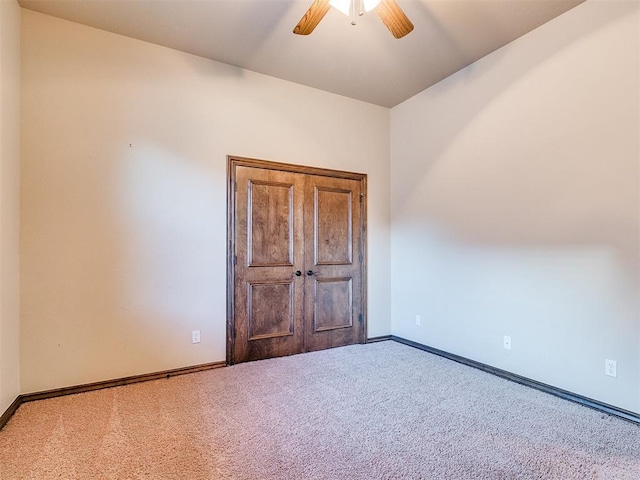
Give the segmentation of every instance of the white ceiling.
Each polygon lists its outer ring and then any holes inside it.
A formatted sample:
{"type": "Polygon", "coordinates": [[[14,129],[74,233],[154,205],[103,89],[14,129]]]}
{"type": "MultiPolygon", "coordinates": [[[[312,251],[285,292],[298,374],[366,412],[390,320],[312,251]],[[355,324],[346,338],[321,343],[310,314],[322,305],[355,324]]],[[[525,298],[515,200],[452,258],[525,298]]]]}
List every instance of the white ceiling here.
{"type": "Polygon", "coordinates": [[[296,36],[291,32],[313,0],[19,0],[23,7],[105,30],[172,48],[283,79],[387,107],[392,107],[484,56],[579,4],[585,0],[396,0],[415,25],[414,31],[399,41],[394,38],[373,12],[359,18],[357,26],[351,26],[349,18],[334,9],[330,10],[311,36],[296,36]]]}

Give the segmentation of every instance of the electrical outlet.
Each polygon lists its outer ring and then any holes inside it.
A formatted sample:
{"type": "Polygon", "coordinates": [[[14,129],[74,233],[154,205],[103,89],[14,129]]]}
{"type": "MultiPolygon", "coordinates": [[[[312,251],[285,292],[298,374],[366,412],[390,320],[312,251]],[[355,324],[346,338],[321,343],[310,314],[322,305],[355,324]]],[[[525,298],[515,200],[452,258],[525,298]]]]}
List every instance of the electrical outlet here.
{"type": "Polygon", "coordinates": [[[419,326],[421,325],[421,317],[420,315],[416,315],[415,320],[416,325],[419,326]]]}
{"type": "Polygon", "coordinates": [[[605,374],[609,376],[616,377],[617,377],[617,362],[613,360],[607,359],[605,361],[605,374]]]}
{"type": "Polygon", "coordinates": [[[512,348],[511,343],[511,338],[512,337],[505,335],[503,339],[503,343],[504,349],[509,350],[513,349],[512,348]]]}
{"type": "Polygon", "coordinates": [[[194,331],[192,331],[192,342],[193,344],[200,343],[200,331],[198,330],[194,331]]]}

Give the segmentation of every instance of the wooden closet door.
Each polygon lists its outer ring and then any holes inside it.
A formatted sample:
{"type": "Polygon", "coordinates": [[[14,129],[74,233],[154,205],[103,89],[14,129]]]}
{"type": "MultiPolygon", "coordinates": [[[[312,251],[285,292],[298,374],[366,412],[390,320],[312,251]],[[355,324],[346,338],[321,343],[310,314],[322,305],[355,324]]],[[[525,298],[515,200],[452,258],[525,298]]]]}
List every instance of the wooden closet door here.
{"type": "Polygon", "coordinates": [[[363,319],[362,294],[363,268],[361,219],[362,209],[361,182],[356,180],[313,175],[307,175],[305,183],[304,207],[305,269],[305,351],[317,350],[364,342],[365,338],[363,319]]]}
{"type": "Polygon", "coordinates": [[[364,201],[365,175],[273,163],[256,160],[230,158],[229,226],[228,319],[228,360],[230,364],[365,342],[366,321],[364,317],[364,201]]]}
{"type": "Polygon", "coordinates": [[[234,283],[235,339],[231,363],[288,355],[304,351],[304,275],[303,210],[304,176],[296,173],[238,166],[236,170],[235,243],[236,250],[234,283]]]}

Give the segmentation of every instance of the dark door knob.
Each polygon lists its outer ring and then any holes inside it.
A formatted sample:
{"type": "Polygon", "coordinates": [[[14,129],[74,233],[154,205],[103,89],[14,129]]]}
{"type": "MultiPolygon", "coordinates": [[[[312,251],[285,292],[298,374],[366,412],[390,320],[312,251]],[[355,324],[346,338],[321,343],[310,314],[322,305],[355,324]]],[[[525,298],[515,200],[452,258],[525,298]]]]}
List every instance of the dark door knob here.
{"type": "Polygon", "coordinates": [[[302,275],[302,272],[299,270],[298,270],[294,272],[297,277],[298,275],[298,277],[302,275]]]}
{"type": "Polygon", "coordinates": [[[314,272],[312,270],[308,270],[307,273],[308,276],[310,276],[314,275],[314,272]]]}

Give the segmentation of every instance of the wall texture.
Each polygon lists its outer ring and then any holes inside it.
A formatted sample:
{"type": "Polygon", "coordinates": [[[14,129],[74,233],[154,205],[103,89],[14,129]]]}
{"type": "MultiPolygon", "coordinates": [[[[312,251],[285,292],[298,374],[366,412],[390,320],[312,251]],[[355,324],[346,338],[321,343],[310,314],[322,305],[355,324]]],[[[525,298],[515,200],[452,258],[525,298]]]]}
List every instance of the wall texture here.
{"type": "Polygon", "coordinates": [[[640,413],[639,210],[640,55],[638,2],[632,1],[588,1],[391,110],[392,232],[392,333],[631,410],[640,413]],[[605,376],[605,358],[617,360],[618,378],[605,376]],[[512,351],[503,350],[503,335],[512,336],[512,351]],[[421,326],[416,326],[415,315],[421,315],[421,326]]]}
{"type": "Polygon", "coordinates": [[[24,393],[225,359],[226,294],[226,155],[234,155],[361,172],[369,174],[369,336],[389,334],[389,110],[29,11],[23,11],[21,230],[22,304],[21,380],[24,393]],[[202,343],[191,345],[191,330],[201,330],[202,343]]]}
{"type": "Polygon", "coordinates": [[[20,8],[15,0],[1,0],[0,5],[0,414],[4,412],[20,392],[19,337],[20,328],[19,317],[19,215],[20,145],[20,8]]]}

